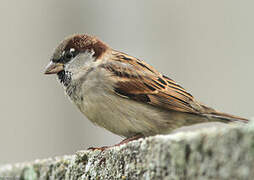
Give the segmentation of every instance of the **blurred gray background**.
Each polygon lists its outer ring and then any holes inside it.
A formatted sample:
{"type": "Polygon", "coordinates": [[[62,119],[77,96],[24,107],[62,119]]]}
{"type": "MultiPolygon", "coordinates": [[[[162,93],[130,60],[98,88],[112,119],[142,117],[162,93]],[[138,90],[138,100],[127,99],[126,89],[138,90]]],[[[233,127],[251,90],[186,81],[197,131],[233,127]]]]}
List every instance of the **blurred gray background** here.
{"type": "Polygon", "coordinates": [[[0,37],[1,61],[0,80],[1,84],[0,93],[0,163],[24,161],[29,161],[34,159],[66,154],[72,154],[79,150],[85,149],[91,146],[100,146],[118,143],[121,138],[91,124],[69,101],[54,76],[44,76],[42,72],[48,62],[54,48],[65,36],[75,33],[88,33],[97,36],[114,48],[144,60],[181,84],[195,96],[200,101],[219,110],[248,118],[254,115],[253,103],[254,97],[254,84],[253,80],[254,70],[254,10],[254,0],[215,0],[211,1],[205,0],[172,0],[166,1],[130,0],[126,1],[112,0],[92,0],[88,1],[82,0],[73,1],[65,0],[46,0],[42,1],[26,0],[21,1],[11,0],[0,0],[0,37]]]}

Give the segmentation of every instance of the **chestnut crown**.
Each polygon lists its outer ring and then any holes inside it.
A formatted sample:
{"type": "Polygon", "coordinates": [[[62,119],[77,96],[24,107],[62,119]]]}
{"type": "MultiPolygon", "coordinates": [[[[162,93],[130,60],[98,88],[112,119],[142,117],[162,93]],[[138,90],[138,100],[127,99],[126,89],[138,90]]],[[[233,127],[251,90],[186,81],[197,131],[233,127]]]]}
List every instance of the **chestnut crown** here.
{"type": "Polygon", "coordinates": [[[60,63],[64,64],[68,62],[73,58],[80,53],[88,51],[91,51],[95,53],[93,55],[95,59],[99,58],[106,50],[108,47],[107,45],[99,40],[95,37],[84,34],[75,34],[63,40],[60,44],[55,50],[51,60],[55,63],[60,63]]]}

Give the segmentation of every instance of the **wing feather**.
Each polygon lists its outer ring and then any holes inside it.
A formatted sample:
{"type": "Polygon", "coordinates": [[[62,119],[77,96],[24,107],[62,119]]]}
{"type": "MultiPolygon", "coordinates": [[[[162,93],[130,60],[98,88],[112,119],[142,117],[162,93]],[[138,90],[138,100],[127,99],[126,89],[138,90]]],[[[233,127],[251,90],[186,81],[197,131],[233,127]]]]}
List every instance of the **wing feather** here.
{"type": "Polygon", "coordinates": [[[194,99],[192,95],[174,81],[171,79],[161,74],[152,67],[143,61],[120,52],[114,51],[112,55],[111,61],[105,63],[101,65],[101,67],[111,72],[112,76],[112,80],[116,82],[115,83],[114,91],[117,95],[137,101],[145,103],[170,110],[193,113],[199,113],[202,108],[194,99]]]}

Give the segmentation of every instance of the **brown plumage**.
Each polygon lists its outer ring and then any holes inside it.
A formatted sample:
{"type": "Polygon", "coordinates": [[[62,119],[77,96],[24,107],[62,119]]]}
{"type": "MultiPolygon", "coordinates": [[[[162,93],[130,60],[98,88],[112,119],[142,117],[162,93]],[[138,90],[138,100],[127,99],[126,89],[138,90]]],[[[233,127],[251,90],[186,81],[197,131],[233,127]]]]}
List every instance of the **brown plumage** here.
{"type": "Polygon", "coordinates": [[[102,67],[112,72],[113,76],[118,80],[115,86],[115,91],[118,95],[134,100],[145,103],[165,109],[183,112],[220,118],[226,121],[235,121],[239,120],[243,122],[248,122],[248,120],[244,118],[239,117],[224,113],[219,112],[202,104],[195,100],[195,98],[182,87],[173,80],[155,70],[154,68],[143,61],[123,53],[117,51],[113,51],[111,60],[120,63],[113,63],[103,64],[102,67]]]}
{"type": "Polygon", "coordinates": [[[114,50],[104,43],[95,37],[82,34],[78,34],[69,37],[62,41],[55,51],[51,60],[46,70],[45,74],[57,74],[60,81],[63,85],[67,94],[85,116],[94,123],[116,134],[126,137],[132,137],[138,134],[144,136],[169,133],[173,130],[180,127],[206,122],[222,122],[226,123],[233,122],[248,123],[247,119],[219,112],[198,102],[193,96],[177,83],[168,77],[163,75],[151,66],[143,61],[121,52],[114,50]]]}

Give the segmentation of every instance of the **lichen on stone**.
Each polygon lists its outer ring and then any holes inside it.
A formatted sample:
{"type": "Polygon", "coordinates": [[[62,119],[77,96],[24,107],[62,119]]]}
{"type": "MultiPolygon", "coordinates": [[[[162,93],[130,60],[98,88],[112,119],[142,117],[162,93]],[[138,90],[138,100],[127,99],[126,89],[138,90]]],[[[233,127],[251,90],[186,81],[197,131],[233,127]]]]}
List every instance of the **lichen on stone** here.
{"type": "Polygon", "coordinates": [[[140,179],[252,179],[254,175],[254,123],[246,127],[236,127],[219,129],[213,128],[191,132],[181,132],[169,135],[160,135],[137,140],[123,145],[110,148],[103,151],[96,150],[94,151],[88,150],[80,151],[73,155],[46,159],[27,163],[20,163],[0,166],[0,179],[6,177],[10,177],[27,180],[44,179],[48,180],[53,179],[74,179],[129,179],[133,180],[140,179]]]}

